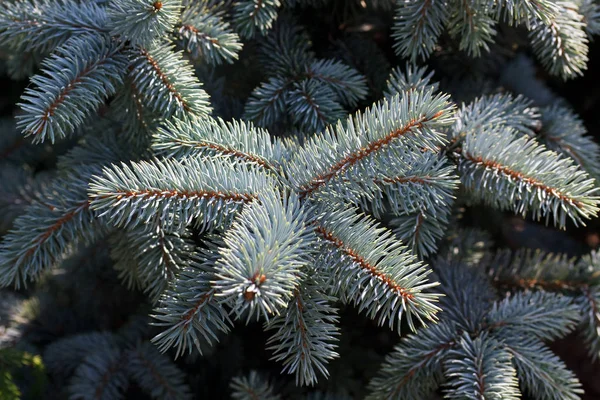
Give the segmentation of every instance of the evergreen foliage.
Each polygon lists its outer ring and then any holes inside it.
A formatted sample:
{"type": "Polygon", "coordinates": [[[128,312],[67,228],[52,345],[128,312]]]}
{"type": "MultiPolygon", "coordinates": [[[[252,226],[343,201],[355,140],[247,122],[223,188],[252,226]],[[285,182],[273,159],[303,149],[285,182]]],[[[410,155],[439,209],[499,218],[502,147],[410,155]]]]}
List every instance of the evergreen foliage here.
{"type": "MultiPolygon", "coordinates": [[[[110,302],[129,301],[137,306],[117,322],[65,329],[60,338],[26,338],[22,342],[39,350],[54,385],[63,385],[56,397],[118,399],[140,392],[153,399],[191,399],[212,384],[210,375],[187,375],[186,365],[209,363],[211,352],[224,351],[219,344],[259,325],[266,340],[251,342],[277,364],[288,387],[259,372],[251,362],[242,369],[231,356],[219,365],[233,398],[380,399],[426,399],[436,392],[448,399],[577,399],[584,392],[580,380],[551,349],[550,343],[578,331],[593,361],[600,357],[600,253],[593,251],[582,257],[495,247],[481,231],[466,230],[469,210],[482,208],[494,216],[503,211],[562,230],[583,226],[599,213],[600,149],[573,108],[537,80],[530,59],[498,51],[515,34],[547,72],[564,80],[583,74],[588,60],[588,43],[600,30],[600,12],[593,1],[449,1],[429,0],[349,2],[341,13],[337,1],[215,0],[15,0],[0,9],[0,50],[11,78],[30,77],[14,116],[0,123],[0,286],[32,295],[47,314],[60,308],[52,293],[73,291],[91,320],[103,314],[95,282],[121,288],[110,302]],[[342,364],[348,348],[343,314],[348,308],[394,333],[394,346],[362,389],[353,390],[342,364]],[[388,51],[409,60],[396,63],[365,34],[361,15],[394,14],[388,51]],[[355,26],[325,44],[318,29],[336,26],[337,17],[355,26]],[[464,61],[475,71],[467,78],[457,72],[464,61]],[[430,59],[438,72],[414,63],[430,59]],[[53,284],[53,273],[72,283],[53,284]],[[305,22],[318,13],[314,27],[305,22]]],[[[18,389],[10,374],[2,372],[0,386],[15,398],[18,389]]],[[[28,356],[9,364],[40,364],[28,356]]],[[[62,322],[79,319],[84,312],[74,312],[62,322]]]]}

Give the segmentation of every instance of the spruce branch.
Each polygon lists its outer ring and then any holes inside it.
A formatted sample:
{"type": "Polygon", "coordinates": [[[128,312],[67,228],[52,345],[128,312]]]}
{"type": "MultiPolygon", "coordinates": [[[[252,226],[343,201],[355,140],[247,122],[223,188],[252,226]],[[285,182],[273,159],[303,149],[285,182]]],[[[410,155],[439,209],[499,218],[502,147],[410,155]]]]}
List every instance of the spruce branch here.
{"type": "Polygon", "coordinates": [[[68,378],[82,362],[86,356],[91,353],[103,351],[105,349],[115,348],[117,344],[113,335],[109,333],[93,332],[71,336],[57,340],[47,346],[43,355],[44,364],[50,373],[61,378],[68,378]]]}
{"type": "Polygon", "coordinates": [[[233,11],[233,22],[236,29],[243,38],[251,38],[258,33],[264,35],[272,26],[278,15],[279,8],[282,3],[278,0],[239,0],[234,4],[233,11]]]}
{"type": "Polygon", "coordinates": [[[600,34],[600,5],[592,0],[584,0],[582,1],[578,1],[579,7],[578,12],[583,16],[583,20],[588,37],[591,41],[593,35],[597,35],[600,34]]]}
{"type": "Polygon", "coordinates": [[[335,92],[336,97],[340,99],[343,104],[351,107],[355,107],[359,101],[367,96],[366,78],[352,68],[338,61],[332,60],[314,60],[307,68],[306,75],[309,80],[315,80],[325,85],[335,92]]]}
{"type": "Polygon", "coordinates": [[[13,285],[18,288],[27,285],[27,280],[36,279],[43,270],[52,266],[63,256],[73,250],[74,245],[79,242],[90,243],[99,237],[104,231],[102,225],[95,223],[86,194],[87,183],[90,176],[97,171],[93,168],[88,168],[56,179],[43,193],[43,202],[37,201],[28,206],[24,214],[18,217],[14,222],[14,228],[4,237],[0,247],[0,264],[2,271],[0,282],[2,286],[13,285]]]}
{"type": "Polygon", "coordinates": [[[315,136],[296,152],[289,166],[291,183],[303,197],[311,196],[327,185],[332,179],[345,174],[356,166],[367,162],[380,151],[390,147],[402,146],[409,144],[416,147],[433,149],[439,144],[443,143],[443,138],[439,130],[450,124],[452,108],[445,95],[434,95],[431,91],[411,93],[410,97],[397,95],[388,101],[387,99],[377,104],[363,114],[359,112],[348,119],[345,125],[339,123],[334,127],[330,127],[322,134],[315,136]],[[327,151],[336,148],[335,152],[327,151]]]}
{"type": "Polygon", "coordinates": [[[0,45],[8,47],[15,53],[30,52],[37,54],[46,54],[65,43],[69,38],[89,34],[101,34],[108,33],[107,27],[107,16],[104,9],[92,1],[81,2],[73,0],[20,0],[0,9],[0,45]]]}
{"type": "Polygon", "coordinates": [[[271,77],[268,81],[264,82],[252,92],[245,106],[244,113],[244,119],[252,121],[257,125],[263,127],[268,127],[272,126],[281,119],[288,107],[287,102],[287,98],[291,89],[290,87],[291,81],[277,77],[271,77]]]}
{"type": "Polygon", "coordinates": [[[196,6],[192,5],[185,9],[181,17],[181,23],[177,30],[177,35],[180,46],[186,50],[194,60],[214,65],[218,65],[224,63],[232,63],[238,59],[238,54],[242,48],[242,44],[238,35],[231,30],[229,23],[225,21],[220,13],[212,13],[200,5],[196,6]]]}
{"type": "Polygon", "coordinates": [[[486,203],[502,209],[509,209],[524,216],[529,212],[536,221],[545,216],[546,223],[552,218],[554,225],[564,229],[567,217],[577,224],[584,224],[583,219],[597,215],[597,198],[593,182],[586,173],[578,169],[571,160],[562,158],[526,137],[518,136],[508,127],[500,129],[466,136],[460,155],[459,170],[462,182],[468,190],[486,203]],[[496,188],[493,192],[487,188],[496,188]]]}
{"type": "Polygon", "coordinates": [[[306,80],[294,84],[289,92],[288,111],[293,121],[298,127],[304,131],[321,131],[328,125],[333,124],[346,116],[344,109],[335,100],[336,96],[333,90],[327,86],[320,85],[319,83],[311,80],[306,80]]]}
{"type": "Polygon", "coordinates": [[[410,59],[413,63],[420,59],[427,59],[433,51],[445,25],[449,22],[448,4],[444,1],[440,0],[412,0],[408,1],[396,0],[396,6],[395,21],[393,28],[394,49],[396,54],[410,59]]]}
{"type": "Polygon", "coordinates": [[[524,392],[530,395],[555,400],[577,400],[583,392],[581,385],[576,377],[557,356],[552,353],[544,344],[536,339],[525,339],[521,337],[508,339],[507,349],[513,357],[513,361],[518,373],[520,384],[524,392]]]}
{"type": "Polygon", "coordinates": [[[556,3],[559,10],[549,23],[533,22],[530,37],[532,47],[537,57],[545,68],[552,74],[567,80],[582,75],[588,60],[588,39],[584,27],[583,18],[577,11],[577,6],[569,1],[561,1],[556,3]]]}
{"type": "Polygon", "coordinates": [[[432,280],[439,282],[443,295],[440,299],[441,317],[446,321],[450,322],[459,330],[478,333],[484,328],[488,327],[487,317],[495,302],[494,289],[482,271],[468,266],[463,254],[458,256],[449,254],[447,258],[438,258],[433,263],[435,268],[432,280]]]}
{"type": "Polygon", "coordinates": [[[517,373],[511,362],[512,356],[502,345],[484,333],[473,340],[466,334],[462,336],[458,345],[449,351],[450,359],[445,362],[446,373],[449,379],[446,399],[499,399],[514,400],[519,399],[521,394],[518,386],[517,373]]]}
{"type": "Polygon", "coordinates": [[[544,341],[551,341],[565,336],[576,327],[579,317],[578,307],[573,303],[570,297],[543,292],[525,292],[517,293],[501,302],[495,304],[488,316],[488,323],[498,336],[515,337],[519,336],[528,337],[536,337],[544,341]],[[540,308],[541,303],[544,307],[540,308]]]}
{"type": "Polygon", "coordinates": [[[230,383],[230,388],[232,391],[232,398],[239,400],[252,400],[256,399],[269,400],[280,400],[281,398],[279,395],[275,394],[271,384],[259,375],[256,371],[252,370],[247,376],[238,376],[233,378],[230,383]]]}
{"type": "Polygon", "coordinates": [[[154,399],[167,400],[183,400],[192,398],[189,387],[185,382],[185,374],[175,366],[168,357],[157,351],[155,346],[148,342],[144,342],[128,352],[129,358],[127,362],[126,368],[129,374],[138,385],[154,399]]]}
{"type": "Polygon", "coordinates": [[[37,200],[42,185],[41,179],[36,179],[33,175],[33,171],[25,166],[20,166],[8,163],[0,163],[0,191],[3,195],[0,198],[0,208],[3,212],[0,216],[0,232],[4,233],[11,227],[14,220],[25,211],[26,207],[30,205],[37,200]]]}
{"type": "Polygon", "coordinates": [[[152,339],[162,353],[172,347],[176,347],[176,358],[186,351],[191,353],[194,345],[202,355],[203,344],[211,344],[218,339],[217,333],[227,333],[231,325],[227,310],[215,298],[215,291],[212,286],[214,263],[220,258],[216,244],[207,243],[207,248],[200,251],[194,255],[189,265],[185,267],[162,295],[159,305],[154,311],[153,318],[158,321],[153,324],[167,328],[152,339]]]}
{"type": "Polygon", "coordinates": [[[357,214],[352,207],[342,211],[327,211],[319,220],[316,231],[328,251],[324,263],[331,266],[335,281],[335,291],[344,301],[354,303],[361,311],[365,311],[370,318],[376,319],[380,325],[387,324],[392,330],[395,324],[397,331],[401,332],[402,316],[406,314],[406,319],[411,330],[416,330],[414,318],[425,325],[425,320],[435,321],[435,313],[440,309],[433,303],[439,298],[437,294],[430,293],[425,290],[437,285],[433,282],[429,282],[427,278],[430,272],[424,265],[416,261],[414,256],[401,243],[394,239],[390,230],[377,227],[373,220],[363,215],[357,214]]]}
{"type": "Polygon", "coordinates": [[[585,341],[591,359],[595,361],[600,358],[600,290],[596,287],[583,286],[581,289],[582,294],[575,299],[580,311],[583,316],[580,326],[581,334],[585,341]]]}
{"type": "Polygon", "coordinates": [[[175,232],[166,232],[159,222],[145,226],[136,226],[119,234],[114,235],[111,239],[111,257],[116,261],[114,268],[120,271],[123,278],[128,281],[130,286],[138,286],[148,294],[151,300],[157,301],[169,282],[188,264],[187,256],[194,249],[187,231],[182,234],[175,232]]]}
{"type": "Polygon", "coordinates": [[[201,85],[188,62],[184,60],[182,52],[175,52],[172,45],[156,44],[149,48],[135,48],[130,51],[131,62],[130,69],[130,75],[137,92],[141,94],[144,104],[156,114],[166,118],[173,116],[186,116],[205,117],[209,115],[211,111],[208,94],[203,90],[201,85]]]}
{"type": "Polygon", "coordinates": [[[148,146],[147,142],[152,132],[156,130],[162,120],[160,116],[153,112],[143,95],[135,83],[130,73],[124,78],[124,84],[112,100],[109,107],[109,118],[115,121],[119,121],[121,124],[122,135],[126,138],[131,146],[137,149],[142,149],[148,146]]]}
{"type": "Polygon", "coordinates": [[[148,223],[156,218],[168,227],[180,227],[188,224],[196,217],[201,217],[200,224],[205,227],[220,225],[227,222],[242,205],[256,199],[259,193],[272,185],[271,179],[247,164],[231,163],[230,160],[217,158],[191,158],[183,160],[155,160],[105,168],[102,175],[93,177],[89,187],[90,204],[97,216],[108,216],[115,226],[125,226],[138,223],[148,223]]]}
{"type": "Polygon", "coordinates": [[[448,22],[448,33],[453,37],[460,40],[459,45],[459,49],[467,52],[470,56],[477,57],[481,56],[482,51],[489,52],[489,46],[493,41],[493,39],[496,34],[496,26],[497,22],[491,17],[492,10],[487,0],[461,0],[453,2],[453,9],[448,22]]]}
{"type": "Polygon", "coordinates": [[[553,19],[560,11],[560,6],[553,1],[543,0],[519,0],[515,1],[501,0],[497,0],[495,3],[496,16],[506,21],[510,24],[518,25],[523,24],[530,28],[532,20],[536,20],[544,24],[551,24],[553,19]]]}
{"type": "Polygon", "coordinates": [[[108,27],[112,36],[120,36],[125,40],[129,41],[131,45],[136,46],[148,47],[154,42],[165,36],[165,34],[172,31],[175,24],[178,20],[182,5],[182,0],[112,0],[107,8],[109,19],[108,27]]]}
{"type": "Polygon", "coordinates": [[[246,315],[247,321],[254,317],[269,320],[272,315],[277,315],[286,307],[304,276],[304,269],[311,259],[311,249],[316,243],[316,238],[308,226],[307,216],[296,195],[280,197],[276,192],[263,192],[258,200],[243,209],[223,238],[225,244],[220,250],[221,258],[215,263],[215,294],[219,300],[228,304],[238,319],[246,315]]]}
{"type": "Polygon", "coordinates": [[[325,377],[329,376],[326,365],[330,360],[339,356],[335,351],[335,342],[339,333],[336,324],[338,320],[335,309],[329,303],[336,299],[325,294],[322,289],[323,279],[318,278],[316,271],[312,271],[295,292],[289,303],[285,314],[281,314],[270,320],[266,325],[266,330],[275,330],[274,334],[270,337],[267,343],[267,349],[272,350],[274,354],[272,358],[283,363],[284,367],[283,371],[296,376],[296,385],[314,385],[317,381],[317,371],[325,377]]]}
{"type": "Polygon", "coordinates": [[[285,77],[295,76],[308,70],[311,63],[315,61],[315,54],[310,50],[312,43],[310,37],[304,28],[299,25],[289,17],[278,21],[276,25],[263,39],[258,50],[259,61],[265,70],[270,72],[274,75],[285,77]]]}
{"type": "Polygon", "coordinates": [[[531,136],[535,136],[535,131],[539,129],[540,125],[540,112],[538,108],[533,105],[532,101],[520,95],[515,96],[508,94],[497,94],[479,97],[467,104],[463,104],[456,113],[456,119],[450,131],[454,140],[461,140],[467,135],[474,135],[478,132],[487,129],[496,129],[502,127],[508,127],[519,133],[531,136]]]}
{"type": "Polygon", "coordinates": [[[572,110],[565,106],[555,103],[556,104],[541,108],[541,128],[537,132],[537,136],[541,142],[545,144],[549,149],[554,150],[571,158],[598,181],[600,178],[600,147],[591,137],[586,135],[587,131],[581,120],[572,110]]]}
{"type": "Polygon", "coordinates": [[[417,92],[429,90],[438,91],[440,85],[436,82],[432,82],[433,73],[431,70],[428,74],[427,68],[423,67],[419,68],[408,63],[403,70],[399,67],[394,68],[388,78],[386,84],[385,97],[390,98],[399,93],[406,93],[412,91],[417,91],[417,92]]]}
{"type": "Polygon", "coordinates": [[[31,80],[36,87],[25,89],[20,105],[25,114],[17,116],[18,126],[28,136],[32,136],[35,143],[48,139],[53,143],[58,139],[64,138],[71,133],[110,96],[114,94],[121,83],[126,64],[126,58],[119,53],[119,49],[115,44],[107,43],[107,37],[88,35],[71,38],[50,57],[43,62],[43,75],[36,75],[31,80]]]}
{"type": "Polygon", "coordinates": [[[418,399],[427,398],[439,385],[442,381],[442,361],[458,343],[456,328],[451,323],[441,322],[426,329],[409,335],[396,345],[391,353],[387,355],[384,363],[378,375],[372,379],[368,386],[372,393],[366,399],[373,400],[383,398],[396,399],[413,398],[418,399]]]}
{"type": "Polygon", "coordinates": [[[216,156],[220,155],[243,161],[250,162],[269,170],[275,170],[280,168],[287,151],[283,142],[276,138],[271,138],[266,130],[254,127],[251,123],[240,121],[225,122],[221,119],[214,120],[210,119],[196,120],[174,118],[164,123],[154,135],[152,147],[158,156],[181,158],[187,157],[216,156]]]}
{"type": "Polygon", "coordinates": [[[107,348],[92,353],[86,356],[83,361],[77,368],[74,376],[68,388],[70,394],[69,398],[76,400],[94,400],[98,399],[102,400],[119,399],[123,398],[123,394],[129,385],[125,369],[126,354],[118,348],[107,348]]]}

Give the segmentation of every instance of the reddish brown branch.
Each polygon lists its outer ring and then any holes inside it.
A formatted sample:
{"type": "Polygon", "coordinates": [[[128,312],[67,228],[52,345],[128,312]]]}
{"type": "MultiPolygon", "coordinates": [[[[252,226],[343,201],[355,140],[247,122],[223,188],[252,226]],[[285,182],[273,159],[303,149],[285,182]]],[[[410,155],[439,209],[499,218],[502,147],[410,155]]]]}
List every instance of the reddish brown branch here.
{"type": "Polygon", "coordinates": [[[199,142],[187,141],[179,139],[173,139],[173,142],[195,148],[208,148],[222,153],[227,155],[231,155],[235,157],[256,163],[263,167],[267,169],[271,169],[272,168],[269,163],[262,159],[251,154],[245,153],[225,146],[207,142],[199,142]]]}
{"type": "Polygon", "coordinates": [[[210,291],[201,296],[191,309],[186,312],[181,318],[184,322],[184,330],[186,330],[194,316],[200,308],[202,306],[206,303],[211,299],[213,294],[213,290],[210,291]]]}
{"type": "Polygon", "coordinates": [[[154,365],[145,357],[144,357],[142,352],[136,351],[137,356],[142,363],[147,369],[150,373],[154,379],[154,381],[159,383],[169,394],[168,398],[173,398],[173,399],[177,398],[177,392],[169,383],[156,369],[154,365]]]}
{"type": "Polygon", "coordinates": [[[492,169],[501,173],[515,180],[518,180],[526,183],[531,186],[544,192],[548,195],[569,203],[580,209],[584,207],[583,203],[574,199],[554,188],[549,186],[534,178],[527,176],[524,174],[492,160],[487,160],[479,156],[474,156],[463,152],[463,157],[471,162],[482,165],[486,168],[492,169]]]}
{"type": "Polygon", "coordinates": [[[191,108],[187,102],[183,98],[172,83],[169,78],[162,70],[155,59],[148,53],[148,51],[142,48],[140,49],[141,53],[146,59],[164,85],[167,89],[175,98],[182,106],[184,110],[190,112],[191,108]]]}
{"type": "Polygon", "coordinates": [[[410,121],[405,125],[391,132],[384,137],[369,144],[365,147],[358,150],[350,154],[331,167],[328,171],[314,178],[308,183],[300,188],[299,192],[302,198],[308,196],[324,185],[337,175],[349,167],[357,163],[382,148],[390,144],[393,140],[406,134],[415,128],[421,128],[423,124],[439,117],[443,114],[443,111],[439,111],[430,118],[424,117],[410,121]]]}
{"type": "Polygon", "coordinates": [[[123,355],[118,360],[113,363],[104,373],[99,381],[100,384],[97,386],[94,395],[94,399],[102,399],[104,391],[111,377],[114,373],[118,371],[123,362],[123,355]]]}
{"type": "Polygon", "coordinates": [[[314,229],[326,240],[345,253],[364,270],[368,272],[372,276],[379,279],[390,289],[403,298],[409,300],[414,298],[414,295],[407,289],[400,286],[391,278],[383,272],[379,271],[377,267],[366,260],[353,249],[347,246],[338,238],[324,228],[320,226],[314,229]]]}
{"type": "Polygon", "coordinates": [[[29,250],[26,252],[25,257],[29,257],[44,243],[52,236],[52,234],[62,227],[65,224],[71,220],[79,213],[89,208],[89,202],[86,200],[71,211],[64,215],[37,237],[29,250]]]}
{"type": "Polygon", "coordinates": [[[67,97],[77,86],[82,80],[84,78],[98,66],[103,64],[106,62],[106,58],[104,58],[95,63],[90,65],[85,68],[70,82],[65,86],[59,94],[58,97],[47,106],[41,118],[42,122],[36,131],[31,134],[36,135],[41,133],[59,106],[64,103],[67,97]]]}
{"type": "MultiPolygon", "coordinates": [[[[173,198],[173,197],[180,198],[200,197],[201,198],[216,198],[224,200],[241,201],[247,202],[255,199],[256,195],[237,193],[224,193],[220,191],[190,191],[186,190],[182,191],[178,191],[173,189],[169,190],[160,190],[156,189],[152,190],[148,189],[149,190],[139,190],[135,191],[133,190],[120,192],[116,197],[117,201],[123,198],[137,197],[150,198],[150,197],[173,198]]],[[[115,193],[110,193],[112,194],[100,196],[97,198],[105,198],[112,197],[115,193]]]]}
{"type": "Polygon", "coordinates": [[[381,179],[375,179],[372,181],[376,184],[384,184],[405,183],[414,183],[425,184],[429,183],[430,176],[418,177],[420,176],[399,176],[395,177],[388,177],[381,179]]]}
{"type": "Polygon", "coordinates": [[[194,26],[190,24],[186,24],[181,26],[179,30],[181,34],[185,31],[187,31],[191,32],[195,35],[196,35],[202,40],[208,41],[214,45],[217,46],[221,47],[220,41],[217,39],[210,36],[205,33],[200,31],[194,26]]]}
{"type": "Polygon", "coordinates": [[[439,346],[433,350],[423,356],[423,359],[416,365],[409,370],[402,378],[400,382],[396,387],[390,398],[395,398],[400,390],[409,382],[419,369],[423,367],[426,363],[442,351],[450,348],[455,345],[455,341],[450,341],[452,342],[445,343],[439,346]]]}

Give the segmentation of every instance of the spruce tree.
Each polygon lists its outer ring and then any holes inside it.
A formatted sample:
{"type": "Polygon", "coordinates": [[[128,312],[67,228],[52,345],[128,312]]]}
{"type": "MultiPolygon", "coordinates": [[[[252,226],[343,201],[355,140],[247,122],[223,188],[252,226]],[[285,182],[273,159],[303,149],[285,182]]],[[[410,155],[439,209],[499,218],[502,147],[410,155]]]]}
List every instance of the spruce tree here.
{"type": "MultiPolygon", "coordinates": [[[[594,251],[578,257],[524,249],[505,249],[468,214],[481,209],[491,216],[511,214],[561,230],[582,226],[599,214],[600,149],[568,102],[552,92],[538,75],[564,82],[585,74],[589,43],[600,30],[600,8],[593,0],[439,1],[235,0],[13,0],[0,8],[0,53],[5,74],[15,80],[29,79],[12,115],[1,120],[0,286],[25,296],[32,311],[19,313],[9,345],[27,356],[11,358],[11,370],[40,353],[59,399],[130,398],[180,399],[197,397],[343,399],[428,399],[435,393],[447,399],[579,399],[584,390],[576,374],[551,350],[551,343],[577,331],[594,362],[600,354],[600,255],[594,251]],[[393,333],[395,347],[358,379],[340,364],[353,356],[366,361],[366,352],[345,342],[353,332],[343,320],[352,311],[393,333]],[[235,359],[252,356],[244,339],[265,353],[278,369],[235,359]],[[44,318],[64,321],[64,332],[36,336],[44,318]],[[227,380],[229,393],[214,395],[211,367],[227,380]],[[368,32],[378,29],[389,37],[381,47],[368,32]],[[249,336],[259,325],[266,340],[258,343],[249,336]],[[108,299],[114,307],[99,307],[108,299]]],[[[20,396],[10,372],[0,379],[9,399],[20,396]]]]}

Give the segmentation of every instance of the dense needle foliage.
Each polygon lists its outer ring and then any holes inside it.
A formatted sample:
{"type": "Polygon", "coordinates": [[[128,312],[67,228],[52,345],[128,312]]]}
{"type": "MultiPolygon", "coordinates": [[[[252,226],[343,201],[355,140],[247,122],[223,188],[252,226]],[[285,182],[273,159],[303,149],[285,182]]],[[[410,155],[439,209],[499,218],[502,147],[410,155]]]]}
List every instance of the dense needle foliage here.
{"type": "Polygon", "coordinates": [[[600,357],[600,254],[590,249],[556,255],[523,241],[515,244],[498,233],[510,217],[561,237],[596,220],[599,210],[600,149],[568,102],[554,93],[548,84],[565,85],[586,72],[590,42],[600,30],[600,7],[592,0],[441,0],[234,0],[10,0],[0,8],[0,53],[2,73],[16,82],[24,82],[21,97],[0,121],[0,295],[7,299],[5,333],[0,332],[0,397],[76,399],[154,398],[329,399],[579,399],[587,389],[551,347],[557,340],[578,335],[591,363],[600,357]]]}

